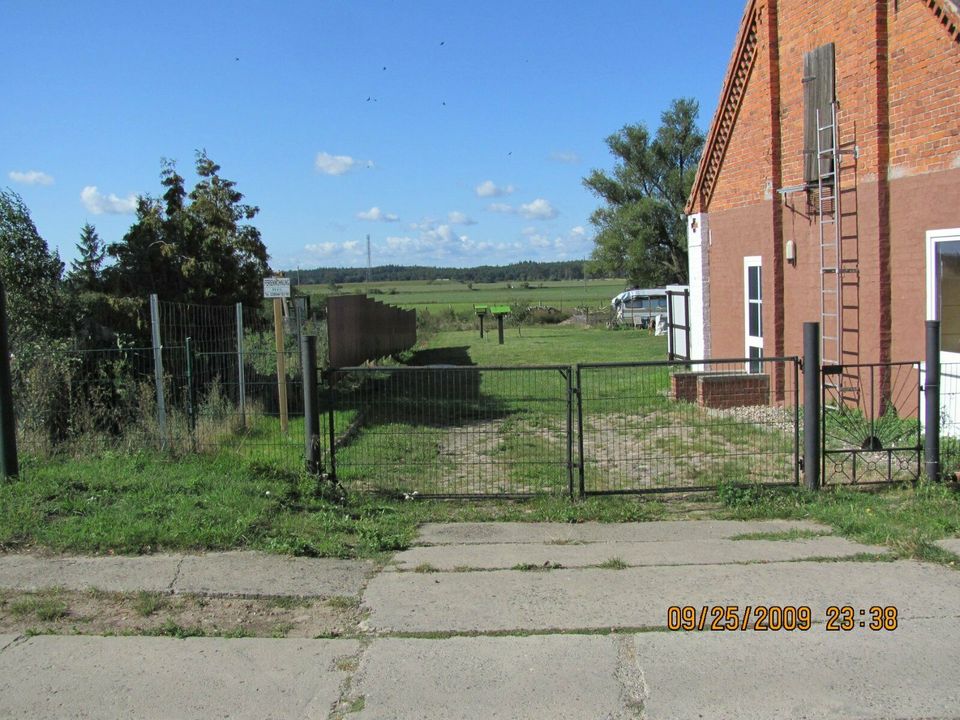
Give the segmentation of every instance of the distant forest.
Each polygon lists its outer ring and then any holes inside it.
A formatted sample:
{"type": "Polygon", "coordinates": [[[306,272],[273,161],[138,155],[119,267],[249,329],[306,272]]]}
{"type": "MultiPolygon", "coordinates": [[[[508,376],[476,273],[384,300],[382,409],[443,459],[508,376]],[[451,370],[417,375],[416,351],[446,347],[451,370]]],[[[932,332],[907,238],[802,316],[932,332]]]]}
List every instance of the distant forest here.
{"type": "MultiPolygon", "coordinates": [[[[487,265],[468,268],[447,268],[423,266],[384,265],[370,268],[371,282],[410,281],[425,281],[441,279],[486,283],[510,281],[575,280],[583,279],[586,260],[556,262],[541,262],[525,261],[508,265],[496,266],[487,265]]],[[[316,268],[284,271],[286,275],[301,284],[338,284],[367,281],[367,268],[316,268]]]]}

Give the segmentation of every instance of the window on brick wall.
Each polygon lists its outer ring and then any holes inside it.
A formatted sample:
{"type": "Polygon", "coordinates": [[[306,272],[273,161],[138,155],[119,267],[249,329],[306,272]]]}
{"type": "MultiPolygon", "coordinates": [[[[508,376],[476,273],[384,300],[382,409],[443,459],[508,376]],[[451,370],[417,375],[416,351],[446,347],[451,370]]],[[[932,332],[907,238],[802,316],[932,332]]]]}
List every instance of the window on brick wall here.
{"type": "Polygon", "coordinates": [[[835,44],[829,43],[804,54],[803,80],[804,86],[804,181],[808,183],[816,183],[820,174],[829,174],[833,170],[831,157],[818,157],[818,142],[817,137],[819,132],[821,149],[833,149],[833,134],[830,129],[818,130],[832,123],[832,104],[835,100],[835,44]]]}

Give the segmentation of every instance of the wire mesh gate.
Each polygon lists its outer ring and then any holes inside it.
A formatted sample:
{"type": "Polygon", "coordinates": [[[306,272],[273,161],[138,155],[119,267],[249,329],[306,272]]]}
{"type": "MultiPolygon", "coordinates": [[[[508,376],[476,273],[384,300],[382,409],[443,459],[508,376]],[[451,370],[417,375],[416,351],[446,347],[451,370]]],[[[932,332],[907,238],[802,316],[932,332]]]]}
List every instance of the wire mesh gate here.
{"type": "Polygon", "coordinates": [[[333,474],[344,485],[354,489],[433,497],[525,496],[537,494],[566,494],[572,491],[574,471],[572,423],[572,368],[564,366],[508,367],[453,366],[351,368],[327,372],[329,392],[327,412],[333,474]]]}
{"type": "Polygon", "coordinates": [[[799,454],[798,359],[788,358],[601,364],[586,364],[577,367],[579,468],[580,495],[714,489],[720,481],[733,483],[794,484],[799,482],[799,454]]]}
{"type": "Polygon", "coordinates": [[[695,362],[660,362],[521,367],[438,366],[345,368],[326,372],[326,408],[330,473],[350,489],[439,497],[511,497],[541,494],[581,495],[711,489],[721,481],[739,483],[794,484],[799,480],[798,362],[796,358],[754,358],[695,362]]]}
{"type": "Polygon", "coordinates": [[[920,405],[921,392],[920,364],[915,362],[827,365],[822,368],[822,476],[824,484],[866,484],[918,480],[921,474],[923,446],[921,440],[920,405]]]}

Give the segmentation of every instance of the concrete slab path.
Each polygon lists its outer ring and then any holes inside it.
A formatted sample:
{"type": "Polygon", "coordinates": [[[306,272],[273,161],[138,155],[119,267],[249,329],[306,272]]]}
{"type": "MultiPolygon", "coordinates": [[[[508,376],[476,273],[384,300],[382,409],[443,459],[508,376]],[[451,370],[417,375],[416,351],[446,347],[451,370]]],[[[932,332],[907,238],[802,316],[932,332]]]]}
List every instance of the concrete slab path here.
{"type": "Polygon", "coordinates": [[[0,555],[0,589],[32,591],[52,587],[82,591],[93,588],[110,592],[126,592],[141,591],[242,596],[328,597],[333,595],[358,596],[363,585],[375,569],[371,561],[324,558],[299,558],[246,551],[192,555],[104,556],[88,557],[56,556],[50,557],[33,554],[0,555]]]}
{"type": "Polygon", "coordinates": [[[739,535],[755,533],[780,533],[792,531],[830,532],[830,528],[813,522],[784,520],[752,521],[699,520],[695,521],[657,521],[634,523],[524,523],[520,522],[480,523],[429,523],[421,526],[416,545],[464,545],[490,543],[498,544],[584,542],[653,542],[676,541],[692,543],[705,540],[726,539],[739,535]]]}
{"type": "Polygon", "coordinates": [[[960,538],[951,538],[938,541],[938,545],[942,548],[959,556],[960,556],[960,538]]]}
{"type": "Polygon", "coordinates": [[[0,636],[0,715],[7,717],[288,717],[380,719],[478,718],[960,718],[960,573],[944,565],[872,557],[884,550],[818,534],[827,530],[813,523],[692,521],[613,525],[475,524],[425,526],[415,547],[397,555],[384,573],[365,562],[287,558],[248,553],[132,558],[43,558],[31,555],[0,556],[0,588],[60,587],[305,597],[354,596],[368,612],[351,640],[325,640],[47,636],[0,636]],[[815,622],[809,631],[670,632],[664,629],[669,605],[710,606],[809,605],[815,622]],[[823,623],[828,605],[851,605],[858,611],[851,631],[830,632],[823,623]],[[898,627],[890,632],[866,628],[872,605],[897,607],[898,627]],[[616,556],[631,566],[623,569],[595,567],[616,556]],[[546,562],[564,564],[564,569],[520,570],[546,562]],[[759,533],[788,539],[731,539],[759,533]],[[816,537],[782,536],[800,529],[816,537]]]}
{"type": "Polygon", "coordinates": [[[29,638],[0,651],[0,716],[12,718],[198,718],[227,717],[261,720],[267,718],[325,718],[338,699],[346,671],[338,669],[337,659],[356,655],[360,643],[350,640],[183,639],[132,637],[74,637],[52,636],[29,638]]]}
{"type": "Polygon", "coordinates": [[[816,621],[823,621],[827,606],[851,604],[866,609],[874,605],[897,606],[903,617],[954,617],[960,614],[960,576],[940,567],[909,561],[867,563],[844,561],[630,568],[623,570],[595,569],[429,573],[381,573],[370,582],[362,600],[369,610],[368,629],[378,632],[497,632],[521,630],[600,629],[667,626],[667,609],[674,605],[710,606],[809,605],[816,621]]]}
{"type": "Polygon", "coordinates": [[[523,565],[552,566],[560,565],[565,568],[581,568],[613,563],[636,567],[672,565],[717,565],[741,563],[791,561],[807,559],[841,559],[863,554],[885,554],[884,548],[852,542],[843,538],[828,536],[795,540],[734,540],[638,542],[595,542],[568,545],[566,541],[547,543],[486,543],[467,545],[442,545],[414,547],[395,556],[392,565],[397,570],[509,569],[523,565]]]}

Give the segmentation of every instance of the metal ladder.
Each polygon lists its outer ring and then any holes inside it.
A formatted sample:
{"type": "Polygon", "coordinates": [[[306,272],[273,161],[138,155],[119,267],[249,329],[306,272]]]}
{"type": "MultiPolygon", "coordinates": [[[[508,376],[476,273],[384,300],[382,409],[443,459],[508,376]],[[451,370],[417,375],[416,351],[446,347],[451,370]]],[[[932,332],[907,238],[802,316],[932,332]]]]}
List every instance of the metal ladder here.
{"type": "MultiPolygon", "coordinates": [[[[844,364],[844,284],[859,282],[855,259],[852,267],[845,263],[842,240],[841,181],[841,165],[843,152],[840,147],[837,118],[838,103],[833,100],[827,124],[823,124],[820,111],[816,110],[817,138],[817,196],[820,257],[821,361],[824,366],[844,364]]],[[[823,377],[825,384],[836,389],[838,395],[845,400],[857,400],[858,390],[855,382],[846,382],[843,372],[823,377]]]]}

